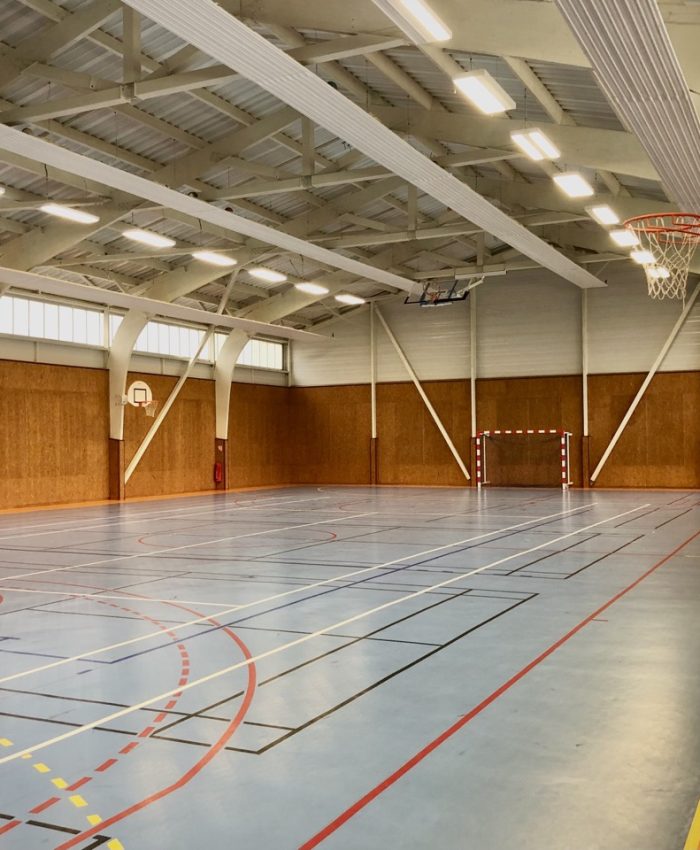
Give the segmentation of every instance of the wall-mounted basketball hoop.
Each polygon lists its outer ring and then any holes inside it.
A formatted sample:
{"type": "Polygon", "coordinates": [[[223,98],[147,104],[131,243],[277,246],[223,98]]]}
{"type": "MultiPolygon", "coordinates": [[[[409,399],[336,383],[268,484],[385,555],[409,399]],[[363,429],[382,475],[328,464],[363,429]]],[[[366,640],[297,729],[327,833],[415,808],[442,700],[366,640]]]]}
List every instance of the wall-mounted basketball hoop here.
{"type": "Polygon", "coordinates": [[[150,386],[144,381],[136,380],[128,388],[124,403],[143,410],[151,418],[155,416],[159,402],[153,399],[153,395],[150,386]]]}
{"type": "Polygon", "coordinates": [[[407,296],[404,303],[426,307],[444,306],[467,300],[471,290],[484,281],[484,276],[467,279],[454,280],[447,286],[439,287],[432,283],[428,283],[419,296],[407,296]]]}

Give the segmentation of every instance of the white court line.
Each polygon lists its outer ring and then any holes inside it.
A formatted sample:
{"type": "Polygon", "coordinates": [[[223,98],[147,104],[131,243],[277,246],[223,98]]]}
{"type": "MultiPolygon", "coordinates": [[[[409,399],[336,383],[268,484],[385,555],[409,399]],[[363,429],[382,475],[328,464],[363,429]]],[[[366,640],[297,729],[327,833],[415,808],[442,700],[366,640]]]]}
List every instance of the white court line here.
{"type": "MultiPolygon", "coordinates": [[[[335,518],[293,526],[268,529],[256,532],[252,532],[172,547],[127,555],[108,558],[79,564],[34,571],[26,573],[0,577],[1,582],[60,572],[65,572],[88,567],[154,556],[162,554],[216,544],[230,541],[276,533],[331,522],[337,522],[339,518],[335,518]]],[[[346,517],[349,519],[372,516],[372,512],[367,512],[346,517]]]]}
{"type": "Polygon", "coordinates": [[[606,523],[628,515],[649,506],[648,504],[637,507],[558,537],[551,541],[505,557],[491,563],[385,603],[284,644],[256,655],[161,694],[110,714],[7,756],[0,758],[0,765],[10,762],[49,747],[99,726],[103,726],[136,711],[229,674],[237,670],[324,635],[394,606],[419,597],[440,588],[445,587],[521,556],[526,555],[606,523]]]}
{"type": "MultiPolygon", "coordinates": [[[[74,525],[70,527],[36,533],[32,532],[2,536],[0,541],[74,532],[87,532],[97,529],[117,527],[124,525],[138,523],[171,514],[184,512],[192,516],[198,516],[203,513],[214,515],[236,511],[252,510],[258,507],[284,507],[288,504],[324,500],[329,500],[333,497],[317,497],[279,501],[272,505],[268,499],[251,501],[220,508],[205,507],[192,509],[192,507],[155,512],[128,519],[119,517],[108,522],[86,526],[84,524],[74,525]]],[[[153,533],[169,533],[166,531],[152,532],[153,533]]],[[[269,497],[274,501],[274,497],[269,497]]]]}
{"type": "MultiPolygon", "coordinates": [[[[516,529],[534,522],[539,522],[571,514],[575,511],[581,510],[582,506],[555,514],[532,519],[527,522],[497,530],[492,531],[410,555],[382,564],[362,569],[300,587],[247,603],[236,605],[226,610],[216,612],[216,616],[220,617],[239,611],[294,595],[356,576],[383,569],[402,562],[438,552],[503,532],[516,529]]],[[[25,676],[86,659],[110,650],[119,649],[150,638],[163,637],[162,629],[153,632],[71,657],[52,662],[21,672],[0,678],[0,684],[18,679],[25,676]]],[[[201,617],[194,620],[173,626],[169,631],[175,631],[207,622],[210,617],[201,617]]],[[[72,597],[102,598],[92,594],[68,594],[72,597]]],[[[179,600],[172,600],[176,605],[179,600]]],[[[138,600],[127,600],[133,602],[138,600]]]]}

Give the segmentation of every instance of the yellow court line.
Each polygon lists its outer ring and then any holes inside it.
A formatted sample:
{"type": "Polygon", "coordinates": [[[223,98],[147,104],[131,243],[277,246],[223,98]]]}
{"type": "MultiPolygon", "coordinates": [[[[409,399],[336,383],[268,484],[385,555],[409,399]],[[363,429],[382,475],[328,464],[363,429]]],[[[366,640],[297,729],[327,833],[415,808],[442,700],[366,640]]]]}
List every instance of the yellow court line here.
{"type": "Polygon", "coordinates": [[[111,850],[124,850],[123,844],[117,839],[113,839],[108,842],[106,846],[111,850]]]}
{"type": "Polygon", "coordinates": [[[38,762],[40,763],[35,763],[33,766],[35,770],[36,770],[40,773],[46,773],[50,772],[50,768],[46,765],[44,763],[38,762]]]}
{"type": "Polygon", "coordinates": [[[92,814],[86,816],[87,821],[93,826],[97,825],[102,822],[102,818],[97,814],[92,814]]]}
{"type": "Polygon", "coordinates": [[[67,781],[60,777],[53,778],[51,781],[57,788],[62,790],[68,787],[67,781]]]}
{"type": "Polygon", "coordinates": [[[74,795],[69,797],[70,802],[75,806],[79,808],[87,806],[87,803],[84,798],[80,795],[74,795]]]}
{"type": "Polygon", "coordinates": [[[700,804],[699,802],[696,810],[684,848],[684,850],[700,850],[700,804]]]}
{"type": "Polygon", "coordinates": [[[13,742],[10,739],[6,738],[0,738],[0,746],[5,747],[9,747],[13,746],[13,742]]]}

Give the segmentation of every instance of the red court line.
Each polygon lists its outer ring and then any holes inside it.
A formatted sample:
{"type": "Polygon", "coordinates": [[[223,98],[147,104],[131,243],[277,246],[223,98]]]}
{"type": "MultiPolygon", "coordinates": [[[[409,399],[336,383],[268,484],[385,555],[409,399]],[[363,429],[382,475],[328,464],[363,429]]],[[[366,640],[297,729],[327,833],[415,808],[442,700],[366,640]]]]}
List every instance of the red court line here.
{"type": "Polygon", "coordinates": [[[481,702],[414,755],[400,767],[343,812],[321,830],[299,847],[298,850],[311,850],[319,845],[439,747],[454,735],[574,636],[593,620],[631,591],[700,535],[699,530],[665,556],[639,577],[578,624],[500,686],[481,702]]]}

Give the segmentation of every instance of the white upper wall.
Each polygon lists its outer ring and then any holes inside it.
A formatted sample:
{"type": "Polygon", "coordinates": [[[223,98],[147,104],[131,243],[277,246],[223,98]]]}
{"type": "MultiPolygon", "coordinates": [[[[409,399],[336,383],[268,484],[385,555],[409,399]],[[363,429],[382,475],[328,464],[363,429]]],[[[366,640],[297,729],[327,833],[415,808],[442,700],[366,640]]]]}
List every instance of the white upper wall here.
{"type": "MultiPolygon", "coordinates": [[[[582,369],[581,318],[582,291],[548,273],[528,272],[491,279],[475,290],[477,306],[477,373],[479,378],[580,374],[582,369]]],[[[588,290],[589,360],[591,373],[647,372],[682,310],[681,301],[655,301],[649,298],[642,272],[611,263],[607,288],[588,290]]],[[[436,308],[424,308],[403,304],[403,297],[379,306],[421,381],[469,377],[469,302],[436,308]]],[[[292,342],[292,383],[303,386],[366,383],[370,378],[369,310],[365,307],[315,329],[330,336],[326,342],[292,342]]],[[[666,371],[700,369],[700,301],[695,307],[661,368],[666,371]]],[[[379,382],[402,381],[409,379],[381,326],[377,321],[377,370],[379,382]]]]}

